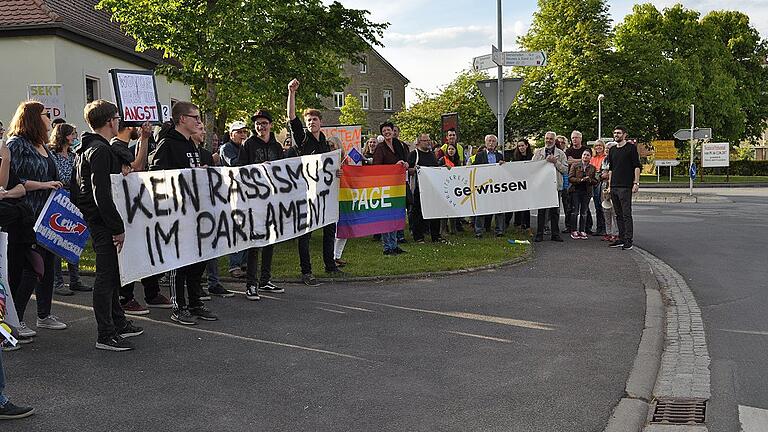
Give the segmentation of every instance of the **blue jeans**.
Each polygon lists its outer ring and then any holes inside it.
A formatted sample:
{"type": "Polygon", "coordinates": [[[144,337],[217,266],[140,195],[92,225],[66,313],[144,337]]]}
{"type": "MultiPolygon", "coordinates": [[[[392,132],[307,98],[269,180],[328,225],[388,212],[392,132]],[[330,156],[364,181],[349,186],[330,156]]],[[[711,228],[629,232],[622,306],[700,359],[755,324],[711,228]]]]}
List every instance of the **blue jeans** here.
{"type": "Polygon", "coordinates": [[[2,407],[8,402],[8,398],[4,395],[5,381],[4,369],[2,361],[2,353],[0,350],[0,407],[2,407]]]}
{"type": "MultiPolygon", "coordinates": [[[[485,228],[485,219],[490,217],[492,215],[483,215],[475,217],[475,235],[482,235],[485,228]]],[[[502,234],[505,230],[505,213],[500,213],[495,215],[495,220],[496,224],[495,233],[498,234],[502,234]]]]}
{"type": "Polygon", "coordinates": [[[385,252],[394,250],[398,247],[397,238],[397,230],[392,232],[384,233],[381,234],[381,238],[383,246],[385,252]]]}
{"type": "Polygon", "coordinates": [[[230,271],[244,267],[246,263],[246,258],[247,250],[237,252],[229,255],[229,271],[230,271]]]}
{"type": "Polygon", "coordinates": [[[219,277],[218,262],[218,258],[214,258],[206,262],[207,280],[207,284],[209,291],[213,287],[220,285],[219,277]]]}

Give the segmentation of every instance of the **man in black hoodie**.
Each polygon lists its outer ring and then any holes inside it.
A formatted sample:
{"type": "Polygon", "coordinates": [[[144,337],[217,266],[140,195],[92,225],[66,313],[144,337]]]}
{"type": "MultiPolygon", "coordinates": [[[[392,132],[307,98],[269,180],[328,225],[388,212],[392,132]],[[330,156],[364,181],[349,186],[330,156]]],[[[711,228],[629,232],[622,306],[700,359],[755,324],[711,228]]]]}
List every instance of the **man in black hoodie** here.
{"type": "MultiPolygon", "coordinates": [[[[202,166],[200,155],[197,147],[191,139],[192,135],[201,132],[203,126],[198,107],[188,102],[177,102],[172,109],[172,120],[175,128],[169,130],[160,141],[155,151],[150,154],[149,160],[150,170],[197,168],[202,166]]],[[[206,261],[202,261],[170,271],[169,279],[173,309],[170,319],[182,325],[193,325],[197,324],[196,318],[211,321],[219,319],[203,303],[200,297],[201,289],[201,279],[206,267],[206,261]],[[189,299],[188,307],[184,292],[185,284],[189,299]]]]}
{"type": "MultiPolygon", "coordinates": [[[[288,85],[288,91],[287,112],[290,124],[290,132],[297,147],[299,155],[321,154],[331,151],[325,136],[321,130],[322,118],[320,111],[313,109],[305,110],[304,117],[308,131],[305,132],[302,122],[295,114],[295,99],[299,84],[299,80],[293,79],[288,85]]],[[[323,258],[326,273],[330,275],[339,275],[343,274],[335,262],[334,253],[336,223],[323,226],[323,258]]],[[[309,250],[310,232],[299,237],[298,242],[302,280],[307,286],[315,286],[319,285],[317,281],[312,274],[311,261],[309,250]]]]}
{"type": "Polygon", "coordinates": [[[111,193],[111,174],[121,173],[121,162],[108,142],[117,135],[120,118],[117,107],[108,101],[96,100],[85,106],[84,113],[85,119],[93,132],[83,132],[82,145],[76,150],[75,170],[73,174],[74,186],[71,190],[73,199],[83,214],[90,231],[93,247],[96,254],[96,273],[93,291],[93,306],[98,328],[97,349],[116,351],[125,351],[133,349],[133,345],[124,338],[141,335],[144,331],[127,320],[119,301],[120,280],[117,254],[122,248],[125,235],[123,222],[114,204],[111,193]]]}
{"type": "MultiPolygon", "coordinates": [[[[277,142],[274,135],[271,131],[272,123],[272,118],[269,112],[265,110],[259,110],[252,117],[256,132],[244,142],[239,153],[238,165],[242,166],[253,164],[266,163],[284,158],[283,151],[281,144],[277,142]]],[[[271,283],[271,273],[273,250],[273,245],[268,245],[261,248],[251,248],[247,250],[246,291],[246,297],[250,300],[261,300],[258,291],[274,293],[281,293],[285,290],[271,283]],[[261,251],[261,268],[260,279],[256,276],[258,265],[259,251],[261,251]]]]}

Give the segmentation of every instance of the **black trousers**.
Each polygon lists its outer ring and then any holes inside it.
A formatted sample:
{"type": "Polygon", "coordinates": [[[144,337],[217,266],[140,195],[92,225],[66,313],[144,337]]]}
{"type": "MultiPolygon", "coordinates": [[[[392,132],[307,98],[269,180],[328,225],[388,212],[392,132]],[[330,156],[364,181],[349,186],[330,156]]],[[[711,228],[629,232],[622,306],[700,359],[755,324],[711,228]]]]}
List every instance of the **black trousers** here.
{"type": "Polygon", "coordinates": [[[575,223],[572,219],[572,213],[570,193],[568,190],[561,190],[560,193],[561,202],[563,207],[565,220],[565,227],[571,231],[575,230],[575,223]]]}
{"type": "Polygon", "coordinates": [[[429,229],[432,241],[438,241],[440,237],[440,227],[441,219],[432,219],[426,220],[423,216],[422,206],[420,198],[420,191],[417,189],[414,193],[414,204],[411,209],[411,221],[414,241],[419,241],[424,240],[426,230],[429,229]]]}
{"type": "Polygon", "coordinates": [[[632,201],[632,191],[630,188],[620,187],[611,187],[611,199],[615,213],[620,240],[631,243],[633,242],[633,232],[632,201]]]}
{"type": "Polygon", "coordinates": [[[547,209],[538,209],[537,218],[537,231],[536,236],[543,236],[547,215],[549,219],[551,232],[551,236],[555,237],[559,236],[559,207],[554,207],[547,209]]]}
{"type": "Polygon", "coordinates": [[[105,338],[111,336],[126,325],[126,320],[124,312],[120,304],[119,297],[120,286],[117,252],[112,239],[112,234],[106,227],[89,222],[93,248],[96,254],[96,271],[93,292],[93,307],[96,320],[99,338],[105,338]]]}
{"type": "Polygon", "coordinates": [[[530,227],[530,211],[519,211],[514,213],[514,225],[525,229],[530,227]]]}
{"type": "Polygon", "coordinates": [[[207,261],[201,261],[187,266],[172,270],[169,273],[171,301],[174,309],[182,309],[188,307],[192,308],[202,306],[203,302],[200,299],[202,288],[201,282],[203,273],[207,265],[207,261]],[[188,305],[185,296],[185,286],[189,299],[188,305]]]}
{"type": "MultiPolygon", "coordinates": [[[[327,225],[322,228],[323,233],[322,244],[323,251],[322,251],[325,270],[329,271],[337,269],[334,258],[334,252],[336,229],[336,223],[327,225]]],[[[300,265],[302,274],[312,274],[311,258],[309,248],[312,232],[299,236],[298,243],[300,265]]]]}
{"type": "Polygon", "coordinates": [[[272,244],[261,248],[252,248],[247,250],[247,261],[246,280],[248,285],[256,286],[258,284],[263,285],[271,280],[271,273],[273,253],[274,248],[272,244]],[[260,279],[257,279],[259,252],[261,252],[261,268],[260,279]]]}
{"type": "Polygon", "coordinates": [[[589,193],[585,190],[578,190],[570,192],[572,213],[571,218],[571,231],[576,231],[585,232],[587,225],[587,216],[589,209],[589,204],[591,197],[591,193],[589,193]]]}
{"type": "Polygon", "coordinates": [[[37,274],[33,269],[32,264],[27,260],[28,248],[23,251],[8,253],[8,263],[9,283],[19,320],[23,321],[26,308],[33,292],[36,294],[37,314],[38,318],[44,318],[50,315],[53,293],[54,271],[54,254],[37,245],[36,251],[42,259],[43,265],[43,277],[39,281],[37,274]]]}
{"type": "MultiPolygon", "coordinates": [[[[145,301],[156,297],[160,291],[159,281],[161,274],[146,277],[141,279],[141,282],[144,288],[144,297],[145,301]]],[[[122,305],[134,299],[134,282],[131,282],[124,286],[120,287],[119,294],[122,305]]]]}

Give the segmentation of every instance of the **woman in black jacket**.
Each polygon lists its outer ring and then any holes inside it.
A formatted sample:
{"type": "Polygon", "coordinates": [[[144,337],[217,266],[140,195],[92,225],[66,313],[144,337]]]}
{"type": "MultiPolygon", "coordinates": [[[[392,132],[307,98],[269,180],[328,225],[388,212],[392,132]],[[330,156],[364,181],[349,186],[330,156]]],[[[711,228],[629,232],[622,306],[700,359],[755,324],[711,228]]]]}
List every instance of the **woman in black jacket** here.
{"type": "MultiPolygon", "coordinates": [[[[518,140],[512,155],[512,161],[528,161],[532,159],[533,153],[529,141],[525,138],[518,140]]],[[[530,226],[530,210],[514,212],[513,219],[514,217],[514,226],[522,230],[527,230],[530,226]]]]}

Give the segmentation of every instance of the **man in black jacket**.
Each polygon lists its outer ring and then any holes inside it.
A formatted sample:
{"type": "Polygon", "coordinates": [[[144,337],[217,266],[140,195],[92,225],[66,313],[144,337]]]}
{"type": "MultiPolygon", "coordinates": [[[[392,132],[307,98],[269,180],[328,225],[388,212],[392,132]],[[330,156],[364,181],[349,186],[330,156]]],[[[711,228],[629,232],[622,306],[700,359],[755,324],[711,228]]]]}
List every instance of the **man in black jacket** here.
{"type": "MultiPolygon", "coordinates": [[[[194,104],[187,102],[177,102],[172,109],[172,119],[175,126],[167,132],[149,158],[150,170],[197,168],[202,166],[200,155],[197,147],[191,139],[192,135],[201,131],[202,127],[199,109],[194,104]]],[[[197,325],[195,318],[211,321],[219,319],[203,303],[200,297],[202,291],[201,279],[206,266],[205,260],[170,271],[169,279],[173,309],[170,319],[182,325],[197,325]],[[188,307],[184,292],[185,284],[189,299],[188,307]]]]}
{"type": "Polygon", "coordinates": [[[72,193],[75,203],[82,212],[90,231],[93,247],[96,254],[96,274],[93,291],[93,307],[98,329],[97,349],[116,351],[125,351],[133,349],[132,344],[124,339],[142,334],[144,330],[127,321],[119,300],[120,279],[117,254],[122,248],[125,235],[123,222],[114,204],[111,193],[111,174],[121,173],[121,164],[116,153],[112,150],[109,141],[117,135],[120,118],[117,107],[112,103],[102,100],[96,100],[85,106],[84,116],[92,131],[83,133],[82,144],[76,151],[74,182],[72,193]]]}
{"type": "MultiPolygon", "coordinates": [[[[504,164],[503,154],[497,150],[498,142],[496,135],[489,134],[484,137],[485,148],[478,151],[472,165],[495,164],[504,164]]],[[[482,237],[485,225],[490,224],[492,215],[475,216],[475,236],[478,238],[482,237]]],[[[496,237],[502,237],[505,230],[505,213],[500,213],[495,215],[496,223],[496,237]]]]}
{"type": "MultiPolygon", "coordinates": [[[[255,127],[255,133],[244,142],[239,153],[238,166],[265,163],[284,158],[283,151],[281,144],[277,142],[274,135],[271,131],[272,123],[272,118],[269,112],[265,110],[259,110],[251,117],[255,127]]],[[[281,293],[285,290],[271,283],[271,272],[273,252],[273,245],[268,245],[261,248],[251,248],[247,250],[246,291],[246,297],[250,300],[261,300],[258,291],[276,293],[281,293]],[[259,251],[261,251],[261,268],[260,277],[257,281],[259,251]]]]}
{"type": "MultiPolygon", "coordinates": [[[[309,133],[305,132],[301,121],[295,114],[295,96],[300,82],[294,78],[288,85],[288,93],[287,112],[290,123],[290,130],[299,155],[321,154],[331,151],[325,136],[321,130],[322,118],[320,111],[312,109],[305,110],[304,117],[309,133]]],[[[326,273],[333,275],[339,275],[343,273],[338,267],[334,259],[334,250],[336,227],[336,223],[323,226],[323,258],[326,273]]],[[[299,237],[298,242],[302,280],[307,286],[317,286],[318,283],[312,274],[311,261],[309,249],[309,243],[311,236],[311,232],[299,237]]]]}

